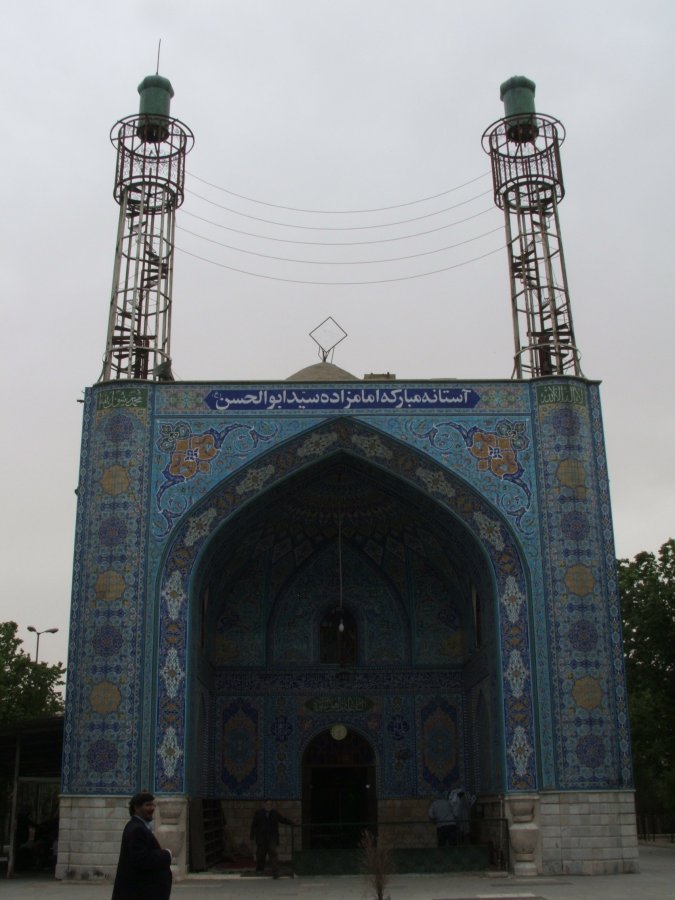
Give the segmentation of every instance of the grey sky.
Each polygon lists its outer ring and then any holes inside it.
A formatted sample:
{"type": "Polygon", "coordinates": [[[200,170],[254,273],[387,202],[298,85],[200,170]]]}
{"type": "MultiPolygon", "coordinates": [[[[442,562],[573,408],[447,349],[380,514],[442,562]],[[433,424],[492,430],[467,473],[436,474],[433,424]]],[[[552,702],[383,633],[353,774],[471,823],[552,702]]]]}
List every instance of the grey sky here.
{"type": "Polygon", "coordinates": [[[513,349],[506,251],[450,269],[502,246],[501,215],[492,205],[481,134],[502,112],[498,85],[513,74],[525,74],[537,83],[537,110],[560,118],[568,133],[561,152],[567,195],[559,208],[576,333],[586,376],[601,382],[618,555],[656,549],[674,533],[675,479],[669,453],[675,442],[673,407],[673,114],[675,5],[669,0],[570,0],[566,3],[427,0],[203,0],[105,3],[29,1],[2,12],[4,198],[0,240],[2,297],[2,411],[6,446],[2,490],[2,619],[15,618],[31,654],[36,642],[25,626],[61,629],[41,639],[40,658],[65,661],[83,388],[98,379],[105,340],[118,209],[112,197],[115,155],[107,137],[115,121],[138,110],[137,84],[155,69],[157,41],[162,38],[160,72],[170,78],[176,93],[171,112],[195,132],[177,241],[181,249],[221,264],[209,264],[179,251],[176,259],[172,348],[175,373],[183,380],[280,380],[316,359],[308,332],[330,314],[350,333],[333,360],[355,374],[390,371],[402,378],[509,378],[513,349]],[[244,201],[197,179],[270,204],[325,211],[395,207],[478,180],[432,201],[377,213],[342,215],[299,213],[244,201]],[[465,218],[470,220],[422,237],[340,248],[285,242],[377,240],[416,233],[465,218]],[[252,253],[334,262],[426,255],[390,263],[312,265],[268,260],[252,253]],[[372,285],[295,284],[262,276],[303,281],[394,281],[372,285]],[[405,226],[363,227],[428,216],[405,226]],[[305,226],[293,229],[259,222],[260,218],[305,226]],[[450,270],[416,279],[408,276],[443,268],[450,270]],[[229,251],[213,240],[253,252],[229,251]],[[215,203],[255,217],[236,216],[215,203]],[[429,253],[465,241],[459,248],[429,253]]]}

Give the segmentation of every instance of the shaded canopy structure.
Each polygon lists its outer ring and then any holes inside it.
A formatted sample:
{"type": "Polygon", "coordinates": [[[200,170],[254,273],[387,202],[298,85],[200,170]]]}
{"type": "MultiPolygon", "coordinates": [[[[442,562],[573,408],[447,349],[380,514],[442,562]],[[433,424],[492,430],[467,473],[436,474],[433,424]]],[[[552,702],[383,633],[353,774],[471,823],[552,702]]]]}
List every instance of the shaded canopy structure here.
{"type": "Polygon", "coordinates": [[[26,719],[0,725],[0,821],[2,829],[2,846],[8,846],[7,873],[10,877],[16,868],[19,845],[24,839],[20,820],[32,823],[31,828],[58,818],[58,796],[60,785],[63,732],[63,715],[43,718],[26,719]]]}

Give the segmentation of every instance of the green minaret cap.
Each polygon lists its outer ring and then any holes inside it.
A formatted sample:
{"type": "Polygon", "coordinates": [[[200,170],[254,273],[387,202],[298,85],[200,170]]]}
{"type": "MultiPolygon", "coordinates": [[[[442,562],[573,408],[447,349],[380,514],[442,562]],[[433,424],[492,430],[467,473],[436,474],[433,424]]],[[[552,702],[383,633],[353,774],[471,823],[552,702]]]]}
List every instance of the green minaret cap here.
{"type": "Polygon", "coordinates": [[[138,91],[140,95],[140,115],[164,116],[168,118],[170,114],[170,103],[174,93],[170,80],[156,74],[145,77],[138,87],[138,91]]]}
{"type": "Polygon", "coordinates": [[[505,117],[516,115],[535,115],[534,99],[536,87],[534,82],[524,76],[514,76],[503,83],[500,87],[500,99],[504,101],[505,117]]]}

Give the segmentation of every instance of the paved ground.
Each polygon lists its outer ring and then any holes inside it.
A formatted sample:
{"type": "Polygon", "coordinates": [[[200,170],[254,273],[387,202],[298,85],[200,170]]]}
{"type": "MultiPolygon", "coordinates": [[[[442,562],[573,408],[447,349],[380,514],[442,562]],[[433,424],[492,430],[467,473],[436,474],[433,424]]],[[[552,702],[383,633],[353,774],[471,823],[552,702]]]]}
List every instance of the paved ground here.
{"type": "MultiPolygon", "coordinates": [[[[675,845],[642,844],[640,848],[641,873],[632,875],[588,877],[538,877],[526,880],[503,876],[468,874],[393,876],[387,890],[392,900],[517,900],[664,900],[675,897],[675,845]]],[[[276,881],[268,878],[196,875],[174,885],[172,900],[290,900],[370,900],[372,893],[368,893],[363,879],[357,876],[282,878],[276,881]]],[[[45,878],[25,876],[10,880],[0,878],[0,900],[105,900],[110,900],[111,884],[64,883],[45,878]]]]}

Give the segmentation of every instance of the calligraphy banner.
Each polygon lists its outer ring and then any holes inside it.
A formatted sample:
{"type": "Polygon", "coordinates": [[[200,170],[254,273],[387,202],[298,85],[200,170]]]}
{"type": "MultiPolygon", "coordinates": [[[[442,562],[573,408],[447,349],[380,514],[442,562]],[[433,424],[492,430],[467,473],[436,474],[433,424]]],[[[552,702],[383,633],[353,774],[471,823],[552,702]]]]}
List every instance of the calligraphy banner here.
{"type": "Polygon", "coordinates": [[[147,405],[147,390],[138,388],[113,388],[99,392],[96,399],[97,410],[145,408],[147,405]]]}
{"type": "Polygon", "coordinates": [[[216,411],[226,411],[231,409],[239,411],[308,410],[352,410],[433,409],[438,410],[463,408],[470,409],[476,407],[481,397],[472,389],[458,387],[446,388],[433,387],[377,388],[365,387],[301,389],[221,389],[212,391],[203,399],[209,408],[216,411]]]}

